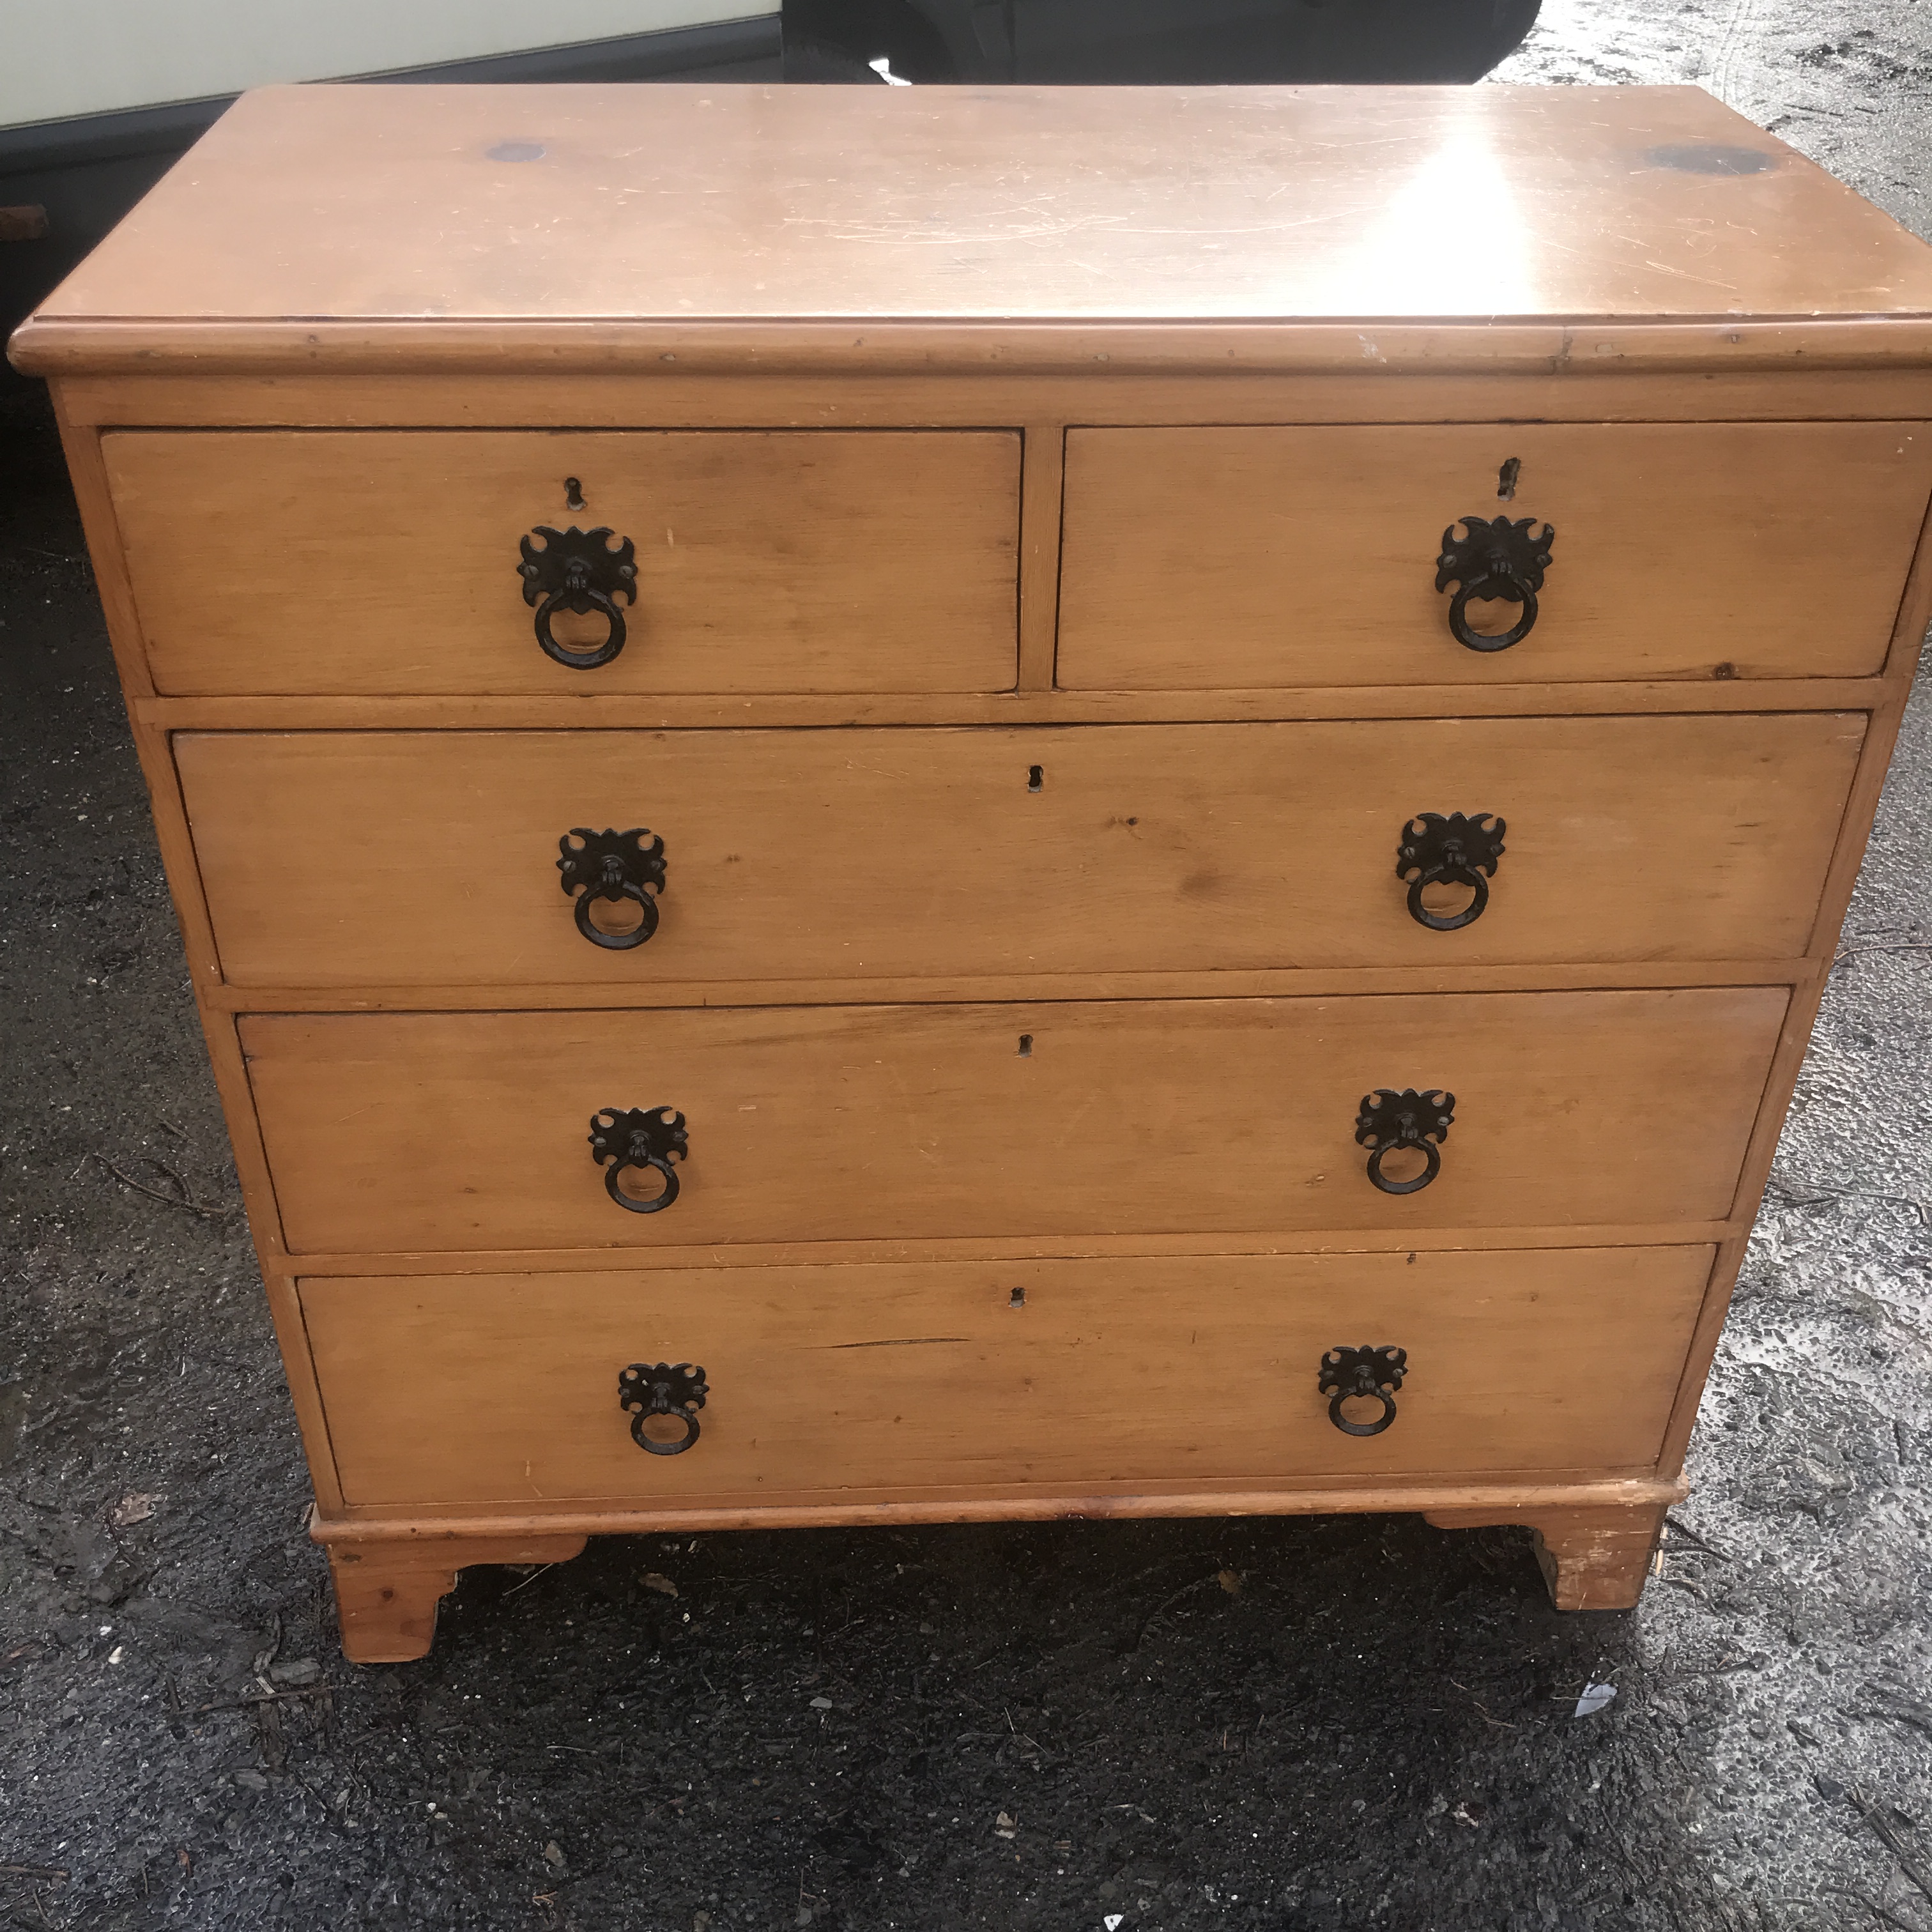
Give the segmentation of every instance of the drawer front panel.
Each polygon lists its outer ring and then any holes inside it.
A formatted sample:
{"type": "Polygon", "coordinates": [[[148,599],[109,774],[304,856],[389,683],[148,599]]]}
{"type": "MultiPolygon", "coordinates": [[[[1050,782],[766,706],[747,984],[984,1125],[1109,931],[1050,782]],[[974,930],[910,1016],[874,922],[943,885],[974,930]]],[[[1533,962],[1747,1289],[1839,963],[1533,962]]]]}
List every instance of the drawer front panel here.
{"type": "MultiPolygon", "coordinates": [[[[534,1508],[572,1501],[644,1507],[718,1497],[754,1503],[830,1499],[827,1492],[1117,1485],[1561,1471],[1634,1474],[1654,1464],[1713,1251],[1685,1248],[1197,1258],[304,1280],[301,1294],[340,1477],[350,1504],[490,1503],[534,1508]],[[617,1399],[622,1368],[668,1360],[701,1366],[709,1385],[696,1442],[675,1456],[642,1452],[617,1399]],[[1378,1436],[1349,1436],[1332,1426],[1318,1370],[1330,1348],[1400,1346],[1408,1359],[1393,1424],[1378,1436]]],[[[1373,1420],[1377,1406],[1354,1402],[1344,1418],[1373,1420]]]]}
{"type": "MultiPolygon", "coordinates": [[[[1012,433],[116,433],[102,444],[153,677],[163,693],[562,694],[1000,691],[1015,683],[1019,438],[1012,433]],[[595,669],[558,664],[541,650],[520,570],[521,538],[539,527],[608,530],[634,544],[634,603],[611,593],[628,634],[620,655],[595,669]],[[584,507],[568,508],[566,479],[577,480],[584,507]]],[[[608,618],[592,609],[554,615],[552,634],[566,649],[589,650],[608,635],[608,618]]]]}
{"type": "MultiPolygon", "coordinates": [[[[1058,682],[1074,688],[1259,688],[1870,674],[1881,669],[1932,482],[1932,431],[1917,423],[1424,426],[1076,430],[1068,434],[1058,682]],[[1519,644],[1494,651],[1465,648],[1448,628],[1451,596],[1434,589],[1444,528],[1470,515],[1546,522],[1556,532],[1532,629],[1519,644]],[[1520,465],[1511,499],[1498,498],[1499,473],[1512,458],[1520,465]]],[[[1492,630],[1516,621],[1520,607],[1496,600],[1492,630]]]]}
{"type": "MultiPolygon", "coordinates": [[[[1862,715],[1790,715],[890,732],[178,734],[173,742],[226,977],[242,986],[638,986],[701,981],[1792,957],[1804,952],[1863,735],[1862,715]],[[664,841],[668,878],[654,933],[630,950],[607,950],[581,932],[556,864],[566,832],[644,826],[664,841]],[[1430,930],[1413,917],[1394,861],[1412,814],[1498,814],[1506,845],[1480,916],[1458,931],[1430,930]]],[[[598,902],[586,918],[618,928],[639,916],[622,902],[598,902]]],[[[1466,905],[1469,890],[1444,886],[1444,907],[1466,905]]]]}
{"type": "Polygon", "coordinates": [[[1787,996],[1783,987],[1630,992],[502,1014],[244,1015],[238,1022],[290,1250],[335,1252],[1302,1229],[1531,1227],[1700,1222],[1726,1216],[1787,996]],[[1398,1196],[1371,1186],[1354,1132],[1365,1092],[1411,1088],[1453,1092],[1456,1114],[1435,1183],[1398,1196]],[[594,1112],[662,1108],[685,1114],[690,1140],[674,1204],[642,1214],[613,1202],[587,1142],[594,1112]]]}

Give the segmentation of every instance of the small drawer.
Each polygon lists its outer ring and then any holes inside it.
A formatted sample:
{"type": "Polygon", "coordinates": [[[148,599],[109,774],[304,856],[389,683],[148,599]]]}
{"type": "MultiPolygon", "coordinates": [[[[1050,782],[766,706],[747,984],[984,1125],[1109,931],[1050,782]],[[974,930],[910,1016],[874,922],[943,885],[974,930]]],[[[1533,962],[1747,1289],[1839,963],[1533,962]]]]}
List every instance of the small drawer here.
{"type": "MultiPolygon", "coordinates": [[[[488,1504],[531,1510],[594,1502],[629,1508],[826,1503],[844,1496],[1064,1494],[1326,1478],[1532,1473],[1636,1475],[1655,1464],[1714,1251],[1687,1247],[1072,1261],[303,1280],[301,1300],[344,1498],[352,1507],[488,1504]],[[620,1406],[622,1371],[662,1363],[703,1371],[704,1400],[680,1415],[620,1406]],[[1336,1426],[1322,1372],[1331,1349],[1401,1349],[1400,1382],[1379,1358],[1380,1392],[1340,1402],[1340,1420],[1380,1431],[1354,1435],[1336,1426]]],[[[675,1409],[696,1391],[680,1378],[665,1400],[675,1409]]]]}
{"type": "Polygon", "coordinates": [[[1804,952],[1864,731],[1861,713],[914,731],[177,734],[172,740],[226,979],[243,987],[580,986],[1326,967],[1795,958],[1804,952]],[[607,890],[600,851],[619,865],[607,890]]]}
{"type": "Polygon", "coordinates": [[[1076,429],[1067,435],[1058,682],[1079,689],[1264,688],[1872,675],[1882,668],[1932,483],[1932,434],[1919,422],[1076,429]],[[1520,573],[1507,596],[1498,592],[1487,554],[1500,544],[1520,573]],[[1476,647],[1459,643],[1450,627],[1460,590],[1488,584],[1457,615],[1476,647]],[[1529,522],[1527,533],[1480,535],[1469,519],[1529,522]],[[1553,529],[1544,569],[1520,544],[1553,529]],[[1450,575],[1445,528],[1469,550],[1450,575]],[[1519,641],[1498,649],[1498,639],[1534,617],[1519,641]]]}
{"type": "Polygon", "coordinates": [[[101,444],[155,688],[166,694],[624,694],[1003,691],[1016,682],[1019,436],[1009,432],[118,432],[101,444]]]}
{"type": "Polygon", "coordinates": [[[1784,987],[1574,993],[484,1014],[244,1015],[238,1022],[288,1246],[295,1253],[538,1250],[825,1240],[1702,1223],[1726,1218],[1788,997],[1784,987]],[[1402,1094],[1418,1126],[1454,1096],[1448,1136],[1400,1148],[1401,1105],[1364,1110],[1365,1094],[1402,1094]],[[1374,1159],[1399,1192],[1371,1184],[1374,1159]]]}

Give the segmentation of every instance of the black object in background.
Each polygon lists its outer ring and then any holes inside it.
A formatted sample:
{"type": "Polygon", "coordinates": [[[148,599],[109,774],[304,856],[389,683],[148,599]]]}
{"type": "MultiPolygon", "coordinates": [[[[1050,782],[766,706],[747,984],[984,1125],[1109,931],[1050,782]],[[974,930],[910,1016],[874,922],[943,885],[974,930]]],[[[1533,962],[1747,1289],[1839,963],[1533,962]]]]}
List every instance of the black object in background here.
{"type": "Polygon", "coordinates": [[[1520,44],[1536,20],[1540,0],[782,0],[785,77],[788,81],[884,82],[874,63],[886,61],[892,77],[910,82],[1156,84],[1467,82],[1478,80],[1520,44]]]}

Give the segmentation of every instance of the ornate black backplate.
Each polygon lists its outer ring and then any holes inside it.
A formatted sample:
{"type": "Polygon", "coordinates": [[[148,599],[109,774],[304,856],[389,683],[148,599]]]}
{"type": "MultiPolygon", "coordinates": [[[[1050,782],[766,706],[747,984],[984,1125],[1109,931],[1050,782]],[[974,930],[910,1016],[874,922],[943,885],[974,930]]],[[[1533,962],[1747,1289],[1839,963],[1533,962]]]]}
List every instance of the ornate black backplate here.
{"type": "Polygon", "coordinates": [[[1490,896],[1486,875],[1494,877],[1504,849],[1504,820],[1492,814],[1424,812],[1411,819],[1405,827],[1395,868],[1399,878],[1410,880],[1407,902],[1409,914],[1420,924],[1433,931],[1451,932],[1472,924],[1484,912],[1490,896]],[[1468,886],[1474,890],[1472,902],[1460,913],[1444,916],[1429,911],[1422,902],[1424,888],[1436,884],[1468,886]]]}
{"type": "Polygon", "coordinates": [[[575,921],[579,932],[594,944],[610,950],[627,950],[646,943],[658,929],[659,914],[654,895],[666,889],[667,871],[663,840],[644,828],[598,832],[578,826],[560,838],[561,884],[566,895],[576,895],[575,921]],[[627,933],[602,932],[590,920],[591,902],[599,898],[615,902],[628,899],[640,908],[640,923],[627,933]]]}
{"type": "Polygon", "coordinates": [[[698,1440],[700,1430],[694,1412],[705,1406],[709,1389],[704,1369],[687,1363],[647,1364],[641,1362],[631,1364],[620,1372],[619,1388],[621,1409],[634,1413],[630,1430],[634,1442],[650,1454],[668,1456],[683,1453],[698,1440]],[[653,1416],[671,1417],[682,1423],[686,1432],[680,1439],[665,1442],[655,1439],[644,1432],[645,1420],[653,1416]]]}
{"type": "Polygon", "coordinates": [[[1328,1418],[1341,1432],[1358,1436],[1376,1436],[1388,1428],[1396,1418],[1394,1392],[1401,1388],[1406,1372],[1406,1350],[1390,1345],[1333,1347],[1322,1358],[1318,1385],[1318,1393],[1331,1396],[1328,1418]],[[1382,1414],[1372,1423],[1350,1421],[1342,1413],[1343,1404],[1352,1399],[1376,1400],[1382,1404],[1382,1414]]]}
{"type": "Polygon", "coordinates": [[[1469,514],[1460,519],[1466,535],[1457,538],[1453,524],[1444,530],[1435,588],[1440,593],[1454,581],[1459,586],[1450,606],[1449,625],[1456,640],[1472,650],[1487,653],[1508,648],[1528,635],[1538,614],[1535,592],[1541,588],[1556,532],[1546,522],[1539,534],[1532,536],[1533,517],[1513,522],[1505,516],[1489,520],[1469,514]],[[1522,607],[1517,624],[1502,634],[1488,636],[1469,629],[1466,608],[1472,599],[1508,601],[1522,607]]]}
{"type": "Polygon", "coordinates": [[[1356,1126],[1355,1139],[1371,1149],[1366,1168],[1368,1177],[1378,1189],[1392,1194],[1411,1194],[1429,1185],[1440,1170],[1441,1158],[1438,1150],[1453,1123],[1455,1095],[1441,1090],[1376,1090],[1364,1097],[1356,1126]],[[1419,1148],[1426,1158],[1424,1173],[1406,1182],[1387,1179],[1382,1168],[1386,1155],[1399,1148],[1419,1148]]]}
{"type": "Polygon", "coordinates": [[[600,1166],[608,1163],[605,1177],[606,1192],[621,1207],[639,1214],[656,1213],[669,1208],[678,1197],[680,1183],[670,1162],[686,1158],[688,1144],[685,1117],[668,1106],[641,1109],[604,1108],[591,1118],[590,1142],[594,1160],[600,1166]],[[650,1168],[664,1180],[664,1190],[654,1198],[640,1201],[624,1193],[617,1184],[626,1168],[650,1168]]]}
{"type": "Polygon", "coordinates": [[[592,669],[613,660],[623,648],[626,634],[625,620],[614,600],[619,596],[634,604],[636,571],[633,540],[624,537],[614,550],[608,544],[614,532],[604,526],[585,532],[574,526],[562,532],[541,525],[520,540],[524,600],[536,608],[535,635],[542,650],[555,662],[572,668],[592,669]],[[604,643],[586,650],[573,650],[557,643],[551,632],[551,618],[562,609],[585,615],[594,610],[603,615],[610,628],[604,643]],[[543,539],[543,548],[536,547],[532,538],[543,539]]]}

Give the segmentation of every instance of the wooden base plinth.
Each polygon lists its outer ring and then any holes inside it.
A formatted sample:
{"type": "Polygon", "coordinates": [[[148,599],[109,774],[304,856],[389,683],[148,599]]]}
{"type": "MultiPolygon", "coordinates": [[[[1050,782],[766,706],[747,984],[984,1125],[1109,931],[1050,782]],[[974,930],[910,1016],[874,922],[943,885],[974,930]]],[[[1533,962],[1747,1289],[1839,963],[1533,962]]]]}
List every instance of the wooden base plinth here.
{"type": "Polygon", "coordinates": [[[474,1565],[548,1564],[567,1560],[582,1552],[586,1538],[581,1535],[554,1535],[517,1538],[451,1536],[331,1545],[328,1552],[344,1655],[352,1663],[368,1664],[408,1661],[425,1656],[434,1640],[440,1600],[454,1588],[459,1570],[474,1565]]]}
{"type": "Polygon", "coordinates": [[[1448,1510],[1425,1512],[1425,1520],[1442,1529],[1469,1528],[1499,1524],[1525,1524],[1535,1532],[1534,1548],[1553,1602],[1558,1610],[1617,1610],[1633,1608],[1639,1600],[1663,1525],[1666,1505],[1660,1503],[1616,1507],[1448,1510]]]}
{"type": "MultiPolygon", "coordinates": [[[[358,1664],[409,1661],[425,1656],[433,1642],[440,1600],[454,1589],[460,1570],[478,1564],[538,1564],[563,1562],[581,1552],[589,1533],[622,1534],[665,1528],[663,1519],[614,1516],[579,1520],[584,1528],[518,1533],[513,1524],[478,1524],[471,1530],[376,1536],[318,1534],[328,1547],[345,1656],[358,1664]]],[[[1570,1504],[1541,1499],[1423,1510],[1425,1521],[1445,1530],[1520,1523],[1534,1530],[1536,1552],[1558,1610],[1628,1610],[1637,1602],[1670,1502],[1667,1498],[1637,1502],[1570,1504]]],[[[1131,1508],[1108,1509],[1090,1498],[1080,1508],[1064,1502],[1047,1510],[990,1504],[977,1511],[908,1506],[905,1521],[1103,1518],[1116,1515],[1300,1514],[1316,1498],[1215,1496],[1157,1499],[1136,1497],[1131,1508]],[[1158,1499],[1181,1507],[1150,1508],[1158,1499]]],[[[1413,1509],[1420,1498],[1379,1497],[1356,1492],[1349,1499],[1353,1508],[1413,1509]]],[[[746,1527],[738,1516],[686,1520],[683,1528],[746,1527]]],[[[832,1520],[851,1523],[895,1520],[875,1508],[863,1514],[842,1514],[832,1520]]],[[[758,1513],[760,1526],[798,1514],[771,1510],[758,1513]]]]}

